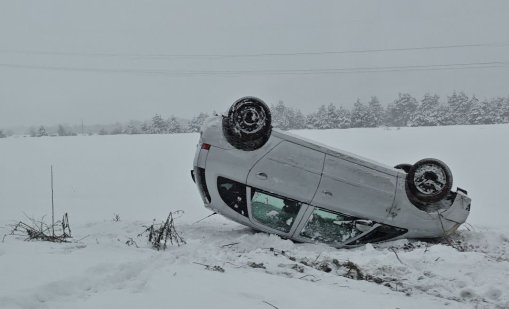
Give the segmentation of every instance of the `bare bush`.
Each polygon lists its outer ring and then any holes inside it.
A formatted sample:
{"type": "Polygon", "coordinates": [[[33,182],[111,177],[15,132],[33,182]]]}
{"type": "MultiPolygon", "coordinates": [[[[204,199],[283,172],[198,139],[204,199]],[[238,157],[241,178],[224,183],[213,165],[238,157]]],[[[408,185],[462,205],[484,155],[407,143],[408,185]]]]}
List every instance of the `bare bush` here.
{"type": "Polygon", "coordinates": [[[204,264],[196,262],[192,262],[195,264],[204,266],[206,270],[219,272],[224,273],[225,271],[223,267],[216,265],[212,265],[204,264]]]}
{"type": "Polygon", "coordinates": [[[175,245],[179,246],[187,243],[178,232],[175,227],[174,219],[174,215],[179,214],[184,212],[182,211],[177,211],[175,212],[170,212],[166,220],[159,224],[156,224],[154,218],[154,223],[146,228],[143,232],[138,235],[138,237],[148,234],[148,240],[151,244],[154,249],[159,250],[164,250],[167,248],[168,242],[173,246],[175,245]]]}
{"type": "Polygon", "coordinates": [[[25,240],[38,240],[54,242],[68,242],[68,239],[72,237],[67,213],[65,213],[61,221],[58,221],[53,224],[44,223],[44,217],[40,220],[36,220],[27,216],[29,223],[21,221],[11,226],[12,228],[9,235],[25,237],[25,240]]]}
{"type": "Polygon", "coordinates": [[[133,238],[129,237],[129,239],[124,243],[128,246],[135,246],[136,248],[140,248],[139,247],[136,242],[133,238]]]}

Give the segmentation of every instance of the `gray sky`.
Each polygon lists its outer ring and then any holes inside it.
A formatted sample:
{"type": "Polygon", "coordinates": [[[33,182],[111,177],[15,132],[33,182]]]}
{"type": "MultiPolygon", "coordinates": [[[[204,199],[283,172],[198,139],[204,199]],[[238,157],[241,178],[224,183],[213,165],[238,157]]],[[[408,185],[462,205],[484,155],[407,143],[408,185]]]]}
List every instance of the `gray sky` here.
{"type": "Polygon", "coordinates": [[[392,101],[399,92],[409,92],[418,98],[428,91],[444,96],[457,89],[481,98],[509,95],[508,79],[509,45],[509,1],[430,0],[426,1],[392,0],[336,1],[272,0],[243,1],[97,0],[76,1],[62,0],[0,0],[0,126],[70,123],[109,123],[133,119],[146,120],[156,113],[189,117],[201,111],[225,111],[236,98],[246,95],[258,96],[270,104],[282,100],[287,104],[308,112],[328,103],[350,106],[359,96],[363,101],[376,94],[384,104],[392,101]]]}

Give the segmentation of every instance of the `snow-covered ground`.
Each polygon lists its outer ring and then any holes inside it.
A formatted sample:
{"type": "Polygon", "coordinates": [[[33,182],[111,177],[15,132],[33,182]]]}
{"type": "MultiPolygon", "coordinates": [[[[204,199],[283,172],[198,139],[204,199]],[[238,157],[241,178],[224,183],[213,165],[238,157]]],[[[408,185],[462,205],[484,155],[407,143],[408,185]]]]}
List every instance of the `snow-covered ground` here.
{"type": "Polygon", "coordinates": [[[258,233],[216,215],[197,223],[193,223],[211,213],[203,207],[189,174],[198,134],[24,138],[0,138],[0,237],[9,232],[9,225],[28,216],[38,218],[51,213],[50,165],[54,165],[56,214],[69,213],[73,239],[70,243],[25,242],[22,237],[8,236],[0,243],[0,308],[186,308],[364,308],[371,306],[378,308],[509,308],[509,227],[505,220],[509,207],[505,194],[506,176],[509,172],[505,161],[509,156],[509,125],[491,126],[359,129],[293,132],[299,135],[391,165],[405,162],[412,163],[424,157],[439,157],[451,167],[456,185],[468,190],[473,202],[469,222],[447,241],[434,243],[403,240],[353,249],[334,249],[323,245],[299,244],[271,235],[258,233]],[[188,244],[158,252],[150,248],[145,237],[137,235],[154,219],[161,221],[174,210],[186,211],[176,219],[176,225],[188,244]],[[204,265],[219,266],[224,272],[210,270],[204,265]],[[116,213],[121,221],[113,220],[116,213]]]}

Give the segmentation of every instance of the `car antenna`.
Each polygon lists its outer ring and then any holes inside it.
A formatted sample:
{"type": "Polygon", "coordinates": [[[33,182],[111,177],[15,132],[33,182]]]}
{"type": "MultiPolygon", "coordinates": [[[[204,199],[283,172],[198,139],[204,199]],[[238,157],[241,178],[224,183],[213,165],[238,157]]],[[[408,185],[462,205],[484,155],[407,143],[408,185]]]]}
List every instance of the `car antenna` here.
{"type": "Polygon", "coordinates": [[[218,214],[215,212],[211,214],[193,223],[194,224],[198,223],[212,216],[218,214]]]}

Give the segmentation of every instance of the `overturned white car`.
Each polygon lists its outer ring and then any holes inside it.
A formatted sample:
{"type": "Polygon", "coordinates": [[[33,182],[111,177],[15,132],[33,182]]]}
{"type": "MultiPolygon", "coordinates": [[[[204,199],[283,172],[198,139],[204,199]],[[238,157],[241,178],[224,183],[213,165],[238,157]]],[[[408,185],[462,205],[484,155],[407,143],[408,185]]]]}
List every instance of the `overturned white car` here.
{"type": "Polygon", "coordinates": [[[471,201],[465,190],[459,188],[452,192],[452,174],[444,163],[435,159],[424,159],[412,165],[402,164],[392,168],[346,152],[321,145],[279,130],[272,130],[270,110],[264,102],[254,97],[245,97],[236,101],[225,116],[213,117],[203,126],[194,161],[192,174],[206,207],[239,223],[259,230],[302,242],[323,242],[336,247],[352,246],[398,238],[433,238],[447,235],[455,231],[468,218],[471,201]]]}

